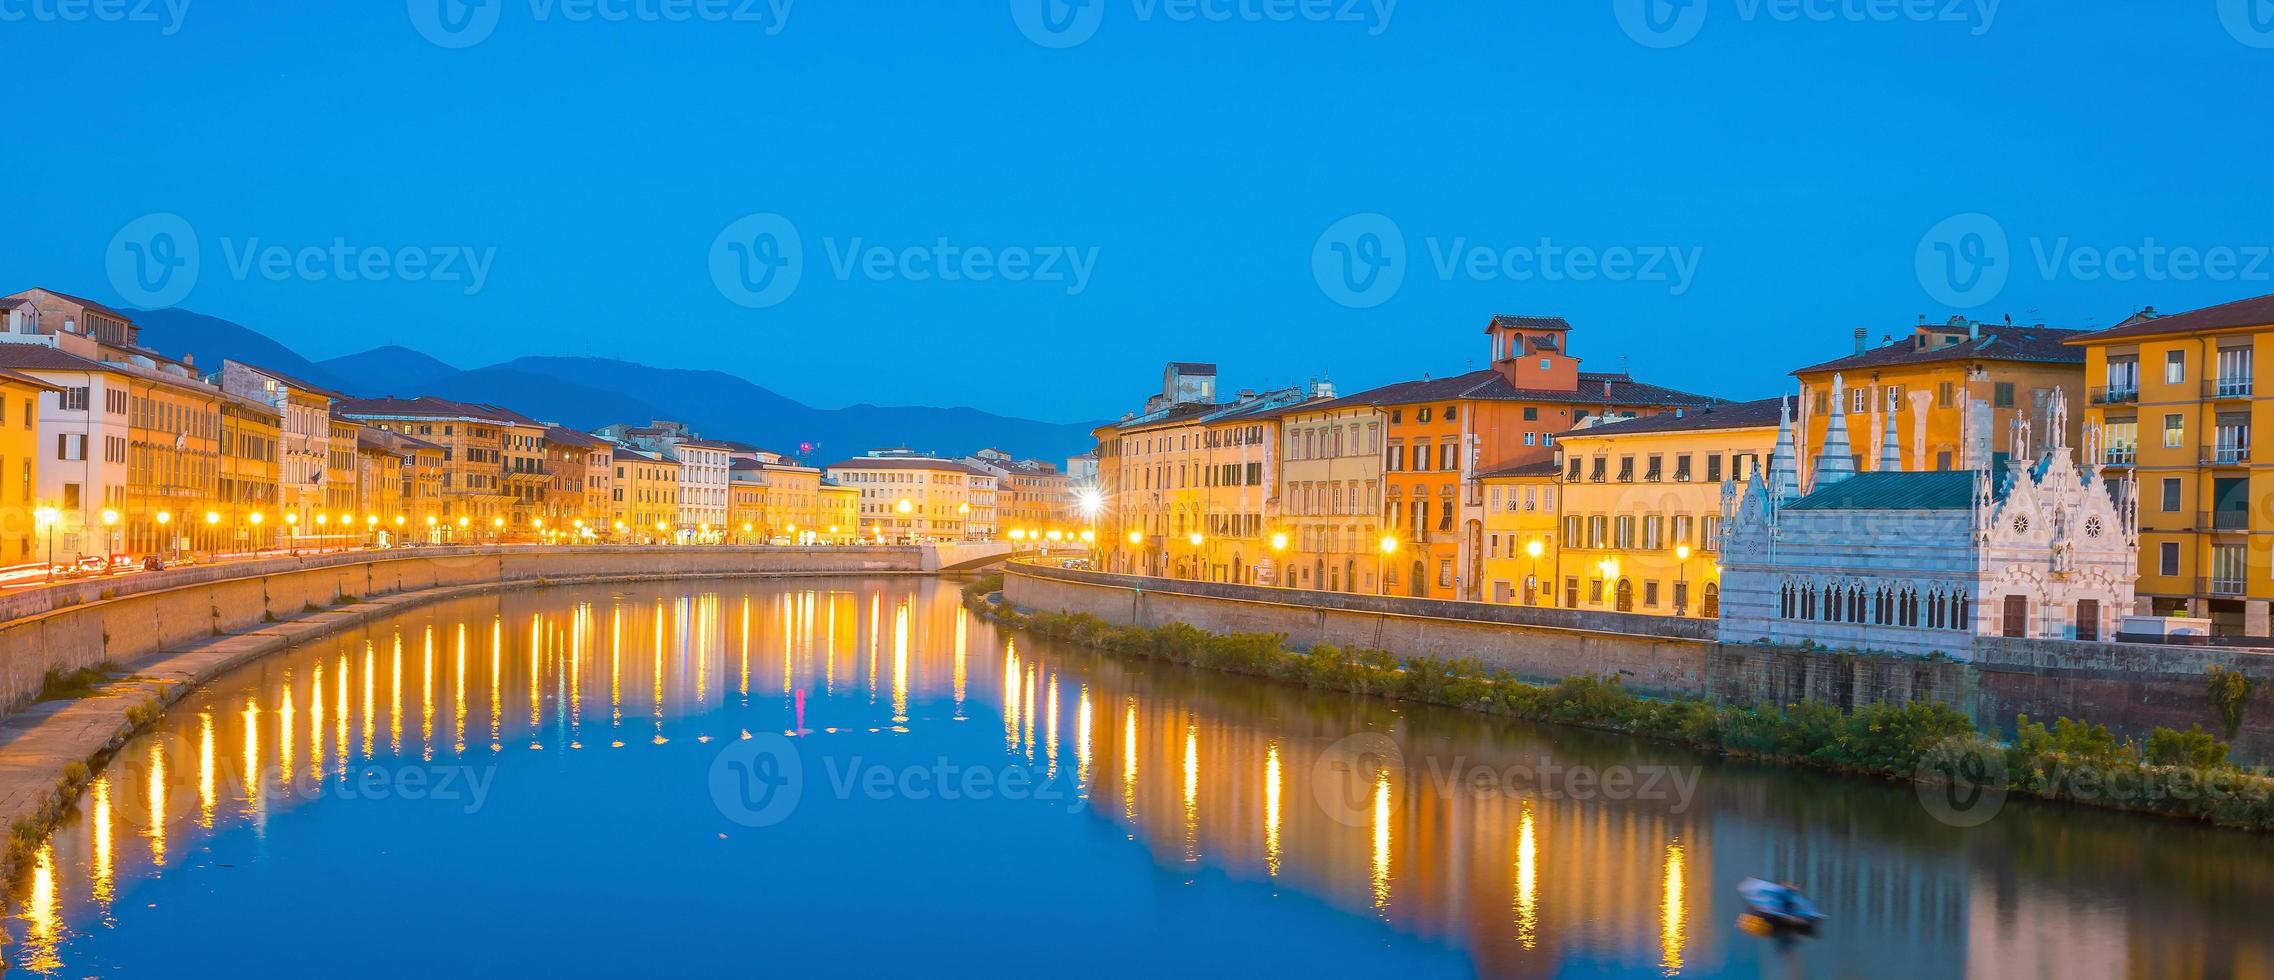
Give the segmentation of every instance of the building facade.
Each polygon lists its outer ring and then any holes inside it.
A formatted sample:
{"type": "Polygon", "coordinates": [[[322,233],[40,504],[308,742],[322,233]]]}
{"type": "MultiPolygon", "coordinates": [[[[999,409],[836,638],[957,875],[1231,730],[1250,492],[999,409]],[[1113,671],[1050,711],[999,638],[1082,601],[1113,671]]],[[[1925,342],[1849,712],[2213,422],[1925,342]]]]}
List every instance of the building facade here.
{"type": "Polygon", "coordinates": [[[912,455],[858,457],[834,463],[825,468],[828,480],[859,492],[859,536],[867,540],[901,543],[965,540],[973,479],[988,475],[959,461],[912,455]]]}
{"type": "Polygon", "coordinates": [[[1781,426],[1767,476],[1740,495],[1732,483],[1726,498],[1731,525],[1724,561],[1720,638],[1726,643],[1756,642],[1971,659],[1976,636],[2110,640],[2133,604],[2139,545],[2133,483],[2089,461],[2080,466],[2065,440],[2064,402],[2054,401],[2050,444],[2035,452],[2029,421],[2016,421],[2009,435],[2006,468],[1908,472],[1891,444],[1874,470],[1856,474],[1843,421],[1832,417],[1809,491],[1802,493],[1790,424],[1781,426]]]}
{"type": "Polygon", "coordinates": [[[2072,338],[2070,344],[2084,355],[2089,391],[2084,421],[2100,431],[2099,462],[2114,471],[2132,473],[2140,486],[2141,561],[2138,586],[2141,612],[2207,618],[2218,635],[2268,637],[2270,606],[2274,601],[2274,519],[2260,513],[2274,497],[2274,457],[2255,451],[2252,437],[2260,419],[2274,425],[2274,403],[2256,396],[2255,367],[2262,347],[2274,358],[2274,296],[2262,296],[2162,317],[2151,308],[2110,329],[2072,338]]]}
{"type": "Polygon", "coordinates": [[[1278,519],[1272,533],[1285,535],[1285,558],[1277,584],[1300,589],[1372,593],[1380,591],[1381,490],[1383,474],[1386,416],[1373,405],[1338,398],[1289,406],[1269,413],[1278,430],[1278,519]]]}
{"type": "Polygon", "coordinates": [[[1884,454],[1881,439],[1892,437],[1903,470],[1914,472],[2003,468],[2002,439],[2017,419],[2028,419],[2038,432],[2045,432],[2054,392],[2065,392],[2071,403],[2064,409],[2072,420],[2062,438],[2071,446],[2081,438],[2077,397],[2084,389],[2084,353],[2069,343],[2080,331],[1955,319],[1939,324],[1921,323],[1904,337],[1883,337],[1878,346],[1867,346],[1864,331],[1857,330],[1855,354],[1793,371],[1802,388],[1796,446],[1802,460],[1812,460],[1834,414],[1840,415],[1850,437],[1851,465],[1859,472],[1871,471],[1884,454]],[[1842,391],[1836,399],[1832,390],[1835,374],[1842,379],[1842,391]]]}

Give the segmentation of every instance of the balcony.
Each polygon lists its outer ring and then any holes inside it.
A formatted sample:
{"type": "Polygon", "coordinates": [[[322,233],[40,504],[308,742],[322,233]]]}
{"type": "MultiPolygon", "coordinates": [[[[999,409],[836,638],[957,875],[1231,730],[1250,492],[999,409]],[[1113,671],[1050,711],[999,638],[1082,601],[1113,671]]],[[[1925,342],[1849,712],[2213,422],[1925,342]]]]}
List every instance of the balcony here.
{"type": "Polygon", "coordinates": [[[2130,466],[2136,464],[2137,450],[2130,448],[2112,448],[2104,451],[2103,464],[2107,466],[2130,466]]]}
{"type": "Polygon", "coordinates": [[[2223,532],[2247,532],[2249,528],[2249,511],[2242,509],[2221,509],[2198,512],[2197,521],[2195,527],[2199,530],[2207,530],[2223,532]]]}
{"type": "Polygon", "coordinates": [[[2198,592],[2203,595],[2218,596],[2243,596],[2246,590],[2245,580],[2241,578],[2227,578],[2215,576],[2198,578],[2198,592]]]}
{"type": "Polygon", "coordinates": [[[2115,405],[2136,403],[2139,398],[2139,389],[2136,385],[2092,387],[2089,391],[2089,403],[2093,405],[2115,405]]]}
{"type": "Polygon", "coordinates": [[[2209,448],[2204,451],[2201,462],[2205,466],[2230,467],[2250,464],[2250,448],[2246,445],[2228,445],[2209,448]]]}
{"type": "Polygon", "coordinates": [[[2202,397],[2206,400],[2247,400],[2254,396],[2254,382],[2249,376],[2242,377],[2225,377],[2205,379],[2202,383],[2202,397]]]}

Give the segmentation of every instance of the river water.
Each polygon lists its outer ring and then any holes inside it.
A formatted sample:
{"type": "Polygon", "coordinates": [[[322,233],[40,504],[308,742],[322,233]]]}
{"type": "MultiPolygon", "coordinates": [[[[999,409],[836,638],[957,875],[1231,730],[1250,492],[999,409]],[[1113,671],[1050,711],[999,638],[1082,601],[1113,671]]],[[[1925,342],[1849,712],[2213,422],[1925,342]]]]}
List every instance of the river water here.
{"type": "Polygon", "coordinates": [[[1966,829],[1936,818],[1907,787],[1722,762],[1662,745],[1107,657],[1003,632],[961,609],[953,581],[822,580],[555,588],[433,604],[241,670],[190,696],[111,764],[10,888],[8,968],[65,976],[478,976],[1102,973],[1588,976],[2242,976],[2274,974],[2274,844],[2240,833],[2021,801],[1966,829]],[[1740,928],[1733,886],[1748,875],[1794,881],[1832,915],[1815,938],[1761,937],[1740,928]]]}

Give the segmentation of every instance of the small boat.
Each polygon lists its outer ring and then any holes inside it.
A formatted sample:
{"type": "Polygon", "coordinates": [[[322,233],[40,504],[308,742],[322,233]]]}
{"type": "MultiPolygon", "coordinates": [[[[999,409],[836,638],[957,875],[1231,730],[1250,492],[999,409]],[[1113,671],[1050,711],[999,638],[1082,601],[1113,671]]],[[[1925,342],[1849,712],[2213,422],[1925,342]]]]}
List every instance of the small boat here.
{"type": "Polygon", "coordinates": [[[1747,907],[1747,913],[1779,929],[1810,930],[1826,917],[1811,900],[1790,884],[1773,882],[1757,878],[1746,878],[1738,884],[1737,891],[1747,907]]]}

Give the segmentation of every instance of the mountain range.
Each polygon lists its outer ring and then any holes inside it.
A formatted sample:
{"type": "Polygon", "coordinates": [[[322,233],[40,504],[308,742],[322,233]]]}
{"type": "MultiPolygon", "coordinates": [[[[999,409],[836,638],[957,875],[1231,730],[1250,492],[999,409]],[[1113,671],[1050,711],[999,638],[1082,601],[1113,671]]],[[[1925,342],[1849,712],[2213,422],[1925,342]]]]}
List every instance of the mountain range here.
{"type": "Polygon", "coordinates": [[[360,397],[432,395],[453,400],[496,404],[545,421],[589,431],[616,422],[645,423],[654,419],[678,419],[706,437],[741,441],[791,454],[810,443],[812,462],[824,464],[878,447],[900,446],[961,456],[986,446],[1054,462],[1094,448],[1093,423],[1055,423],[1003,416],[974,409],[859,404],[835,409],[809,406],[740,377],[719,371],[658,368],[622,360],[585,357],[527,356],[483,367],[461,369],[429,355],[396,345],[325,360],[310,360],[260,332],[228,320],[181,309],[134,310],[143,346],[172,355],[191,354],[200,371],[216,371],[226,357],[360,397]]]}

